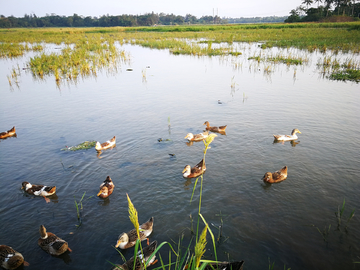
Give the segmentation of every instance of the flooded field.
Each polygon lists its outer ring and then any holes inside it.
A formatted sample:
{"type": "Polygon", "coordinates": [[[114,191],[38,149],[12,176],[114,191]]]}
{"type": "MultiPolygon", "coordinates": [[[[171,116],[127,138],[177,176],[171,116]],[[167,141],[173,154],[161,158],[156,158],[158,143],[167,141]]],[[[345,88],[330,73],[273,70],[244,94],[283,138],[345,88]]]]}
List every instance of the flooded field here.
{"type": "MultiPolygon", "coordinates": [[[[360,269],[360,182],[358,178],[360,165],[359,137],[360,111],[360,86],[354,82],[329,80],[322,64],[326,56],[344,63],[350,59],[359,62],[359,55],[336,54],[302,51],[294,49],[261,49],[259,44],[234,44],[241,55],[200,57],[170,54],[168,50],[156,50],[128,44],[116,46],[130,55],[128,61],[117,63],[116,69],[102,69],[94,76],[56,82],[54,75],[40,79],[25,66],[30,56],[36,56],[39,52],[29,52],[20,58],[0,59],[0,133],[16,126],[16,136],[0,140],[0,198],[1,242],[21,252],[30,265],[24,269],[111,269],[111,263],[122,263],[121,257],[114,247],[119,234],[134,228],[128,217],[127,193],[138,211],[140,224],[154,216],[154,229],[149,240],[176,242],[183,236],[183,246],[187,246],[192,237],[191,228],[196,225],[200,187],[198,183],[190,204],[195,179],[187,180],[182,177],[183,166],[196,164],[203,158],[204,142],[187,143],[186,134],[203,132],[205,120],[212,126],[227,125],[226,134],[218,134],[206,155],[207,170],[204,175],[201,212],[216,236],[221,235],[217,244],[218,260],[245,261],[244,269],[292,269],[360,269]],[[37,245],[40,224],[69,242],[72,252],[57,258],[46,253],[37,245]],[[36,184],[56,185],[57,191],[48,204],[43,198],[25,194],[20,185],[25,181],[36,184]],[[99,153],[94,149],[71,151],[65,149],[87,141],[107,141],[116,135],[116,147],[99,153]],[[261,179],[265,173],[276,171],[288,165],[288,178],[281,183],[265,184],[261,179]],[[97,197],[99,186],[109,174],[115,185],[114,193],[107,199],[97,197]],[[295,142],[274,143],[273,134],[289,134],[295,127],[302,131],[295,142]],[[275,60],[280,58],[302,59],[301,65],[275,60]],[[75,202],[79,203],[83,196],[80,222],[78,218],[75,202]],[[17,74],[10,85],[8,79],[15,68],[17,74]]],[[[212,244],[209,236],[205,259],[214,259],[212,244]]],[[[169,247],[165,246],[159,251],[163,260],[168,263],[169,247]]],[[[127,260],[133,255],[133,248],[122,252],[127,260]]],[[[45,50],[56,51],[57,45],[44,44],[45,50]]],[[[151,268],[162,266],[159,262],[151,268]]]]}

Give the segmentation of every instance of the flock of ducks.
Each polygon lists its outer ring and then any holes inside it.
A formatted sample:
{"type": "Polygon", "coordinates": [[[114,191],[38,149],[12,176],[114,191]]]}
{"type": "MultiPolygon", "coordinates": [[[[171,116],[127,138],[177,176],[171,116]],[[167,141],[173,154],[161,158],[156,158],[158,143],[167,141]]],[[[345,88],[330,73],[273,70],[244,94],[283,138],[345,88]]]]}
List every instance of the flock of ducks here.
{"type": "MultiPolygon", "coordinates": [[[[149,244],[148,236],[152,233],[153,229],[154,218],[152,217],[140,226],[140,241],[147,240],[148,245],[143,250],[143,256],[139,253],[135,258],[133,257],[122,265],[116,265],[113,269],[132,270],[142,270],[142,264],[146,263],[150,258],[149,265],[155,264],[157,261],[155,255],[151,256],[155,250],[157,245],[156,240],[149,244]],[[135,269],[132,268],[136,259],[135,265],[135,269]]],[[[40,236],[38,240],[38,245],[46,252],[54,256],[58,256],[66,252],[72,251],[68,245],[68,243],[51,232],[47,232],[45,226],[41,225],[39,230],[40,236]]],[[[15,269],[22,265],[30,265],[24,259],[21,253],[6,245],[0,245],[0,266],[6,269],[15,269]]],[[[21,187],[27,193],[32,195],[44,197],[47,202],[51,201],[47,197],[56,193],[56,186],[34,185],[28,182],[23,182],[21,187]]],[[[127,249],[134,246],[138,238],[135,228],[128,232],[120,234],[115,246],[116,248],[127,249]]],[[[192,142],[197,142],[206,139],[209,135],[209,131],[220,133],[224,133],[227,126],[212,127],[207,120],[204,124],[207,130],[199,134],[188,133],[185,138],[192,142]]],[[[193,167],[187,164],[182,172],[184,178],[194,178],[199,176],[206,171],[206,166],[203,159],[193,167]]],[[[287,166],[275,172],[266,172],[262,179],[265,183],[275,183],[283,181],[287,178],[287,166]]],[[[112,194],[115,186],[109,175],[101,184],[99,192],[97,196],[101,198],[106,198],[112,194]]],[[[218,264],[219,269],[226,269],[239,270],[243,268],[244,261],[231,263],[225,262],[218,264]]],[[[298,139],[296,133],[302,133],[297,129],[293,129],[290,135],[273,135],[276,141],[289,141],[298,139]]],[[[115,147],[116,143],[115,135],[111,140],[103,143],[97,142],[95,147],[96,151],[100,151],[115,147]]],[[[0,132],[0,139],[16,136],[16,131],[14,127],[6,132],[0,132]]],[[[205,269],[212,269],[210,264],[205,269]]]]}

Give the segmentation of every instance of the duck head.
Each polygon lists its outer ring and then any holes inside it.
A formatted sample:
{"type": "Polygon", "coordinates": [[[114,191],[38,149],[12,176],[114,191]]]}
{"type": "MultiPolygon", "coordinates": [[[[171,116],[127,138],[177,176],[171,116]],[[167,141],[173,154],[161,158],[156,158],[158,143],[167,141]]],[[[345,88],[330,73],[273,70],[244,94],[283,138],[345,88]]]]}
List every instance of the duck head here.
{"type": "Polygon", "coordinates": [[[22,186],[21,189],[25,189],[26,190],[32,187],[32,185],[28,182],[22,182],[22,186]]]}
{"type": "Polygon", "coordinates": [[[41,238],[42,239],[46,239],[48,236],[46,230],[46,228],[42,225],[41,224],[39,230],[41,238]]]}
{"type": "Polygon", "coordinates": [[[291,135],[295,135],[297,133],[301,134],[301,132],[296,128],[297,129],[293,129],[291,135]]]}
{"type": "Polygon", "coordinates": [[[271,172],[267,172],[267,174],[266,172],[262,179],[264,182],[268,182],[272,180],[272,173],[271,172]]]}
{"type": "Polygon", "coordinates": [[[185,139],[186,139],[190,140],[194,138],[193,134],[192,133],[188,133],[185,137],[185,139]]]}
{"type": "Polygon", "coordinates": [[[188,177],[186,176],[190,175],[191,171],[191,166],[190,165],[186,165],[183,170],[182,173],[183,173],[183,177],[188,177]]]}
{"type": "Polygon", "coordinates": [[[99,151],[102,149],[100,142],[96,142],[95,148],[98,152],[99,151]]]}
{"type": "Polygon", "coordinates": [[[107,183],[111,184],[109,183],[112,183],[112,180],[109,175],[108,177],[107,175],[107,177],[104,181],[105,185],[107,183]]]}
{"type": "Polygon", "coordinates": [[[122,249],[124,249],[126,245],[127,245],[129,241],[129,237],[128,237],[127,233],[121,233],[123,234],[119,235],[119,237],[115,246],[116,248],[119,247],[122,249]]]}

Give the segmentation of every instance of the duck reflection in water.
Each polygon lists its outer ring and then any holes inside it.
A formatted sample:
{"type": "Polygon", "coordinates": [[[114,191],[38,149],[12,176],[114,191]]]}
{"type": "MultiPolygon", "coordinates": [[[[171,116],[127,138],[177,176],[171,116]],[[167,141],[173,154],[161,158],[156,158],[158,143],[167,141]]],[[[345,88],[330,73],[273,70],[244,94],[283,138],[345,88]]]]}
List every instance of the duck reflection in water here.
{"type": "MultiPolygon", "coordinates": [[[[298,143],[299,145],[300,141],[291,140],[290,142],[289,140],[289,144],[293,147],[295,147],[298,143]]],[[[274,139],[273,144],[276,144],[281,143],[283,146],[285,143],[285,141],[280,141],[276,139],[274,139]]]]}

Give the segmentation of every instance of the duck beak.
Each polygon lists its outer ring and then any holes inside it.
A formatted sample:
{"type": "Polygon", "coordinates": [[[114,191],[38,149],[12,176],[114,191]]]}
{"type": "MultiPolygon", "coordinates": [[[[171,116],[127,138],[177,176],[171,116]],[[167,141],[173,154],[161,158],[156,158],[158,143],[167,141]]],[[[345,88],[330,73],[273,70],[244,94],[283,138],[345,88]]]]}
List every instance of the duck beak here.
{"type": "Polygon", "coordinates": [[[120,240],[118,240],[115,246],[115,248],[119,247],[120,243],[121,243],[120,240]]]}
{"type": "Polygon", "coordinates": [[[183,169],[182,173],[186,172],[186,168],[184,168],[184,171],[183,169]]]}
{"type": "Polygon", "coordinates": [[[102,191],[101,189],[97,195],[97,196],[101,196],[99,195],[103,192],[102,191]]]}

